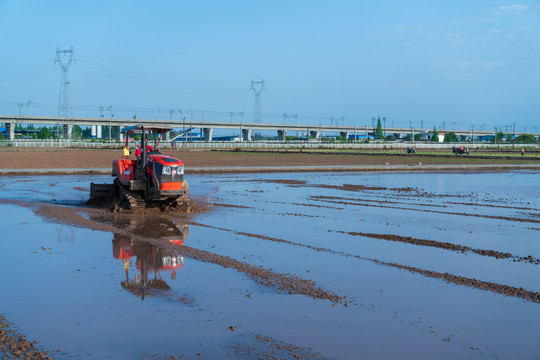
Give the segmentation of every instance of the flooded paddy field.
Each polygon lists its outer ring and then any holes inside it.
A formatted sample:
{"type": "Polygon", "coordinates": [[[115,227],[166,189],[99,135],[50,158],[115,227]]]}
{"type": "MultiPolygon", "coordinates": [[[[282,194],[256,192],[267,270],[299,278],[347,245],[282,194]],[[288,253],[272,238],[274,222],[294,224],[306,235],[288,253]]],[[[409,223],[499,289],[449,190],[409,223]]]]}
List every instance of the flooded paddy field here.
{"type": "MultiPolygon", "coordinates": [[[[107,176],[50,176],[0,177],[0,211],[2,222],[0,257],[3,273],[0,300],[0,335],[6,327],[26,336],[43,355],[61,359],[285,358],[324,359],[540,359],[540,225],[539,172],[519,171],[503,173],[307,173],[187,175],[195,205],[193,213],[163,213],[156,209],[136,213],[116,212],[87,205],[89,182],[110,182],[107,176]]],[[[10,350],[0,346],[0,355],[9,354],[10,350]]]]}

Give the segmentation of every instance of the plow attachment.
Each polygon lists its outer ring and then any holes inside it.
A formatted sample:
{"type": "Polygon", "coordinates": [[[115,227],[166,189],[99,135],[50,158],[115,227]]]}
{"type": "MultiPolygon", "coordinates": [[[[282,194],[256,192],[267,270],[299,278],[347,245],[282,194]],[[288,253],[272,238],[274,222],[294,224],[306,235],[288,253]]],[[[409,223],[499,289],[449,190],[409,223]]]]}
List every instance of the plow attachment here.
{"type": "Polygon", "coordinates": [[[90,188],[90,202],[103,201],[112,199],[114,194],[114,185],[112,184],[97,184],[92,182],[90,188]]]}

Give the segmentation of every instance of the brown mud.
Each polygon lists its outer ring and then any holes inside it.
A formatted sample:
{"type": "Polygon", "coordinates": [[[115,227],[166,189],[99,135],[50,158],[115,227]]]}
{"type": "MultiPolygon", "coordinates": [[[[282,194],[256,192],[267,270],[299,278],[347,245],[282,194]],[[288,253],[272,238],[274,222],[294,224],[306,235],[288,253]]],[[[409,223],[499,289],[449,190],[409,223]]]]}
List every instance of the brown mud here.
{"type": "MultiPolygon", "coordinates": [[[[510,286],[455,275],[447,273],[442,273],[399,264],[381,261],[380,260],[347,253],[327,248],[323,248],[305,244],[298,243],[287,240],[269,237],[268,236],[242,232],[236,231],[229,229],[202,224],[194,222],[190,222],[190,224],[234,233],[240,235],[296,246],[310,249],[319,252],[325,252],[336,255],[369,261],[378,265],[386,266],[404,270],[428,277],[442,279],[450,283],[476,288],[481,290],[485,290],[504,295],[518,297],[534,302],[540,303],[540,293],[510,286]]],[[[356,299],[349,302],[356,305],[356,299]]],[[[345,306],[349,305],[345,301],[345,306]]]]}
{"type": "Polygon", "coordinates": [[[398,201],[382,200],[365,199],[365,198],[360,199],[331,196],[320,196],[317,198],[323,199],[343,201],[369,202],[375,203],[386,204],[394,204],[407,205],[420,206],[433,207],[446,208],[446,205],[442,205],[422,203],[415,203],[398,201]]]}
{"type": "MultiPolygon", "coordinates": [[[[330,165],[334,166],[367,165],[383,165],[390,161],[392,165],[417,165],[419,157],[384,152],[372,153],[358,151],[354,152],[337,151],[333,152],[309,151],[244,151],[240,152],[230,151],[204,151],[176,150],[172,155],[183,161],[187,169],[195,167],[233,167],[238,166],[249,167],[265,165],[278,166],[319,166],[330,165]]],[[[64,169],[87,168],[110,168],[113,160],[120,158],[122,154],[122,149],[73,149],[51,148],[10,148],[0,150],[0,169],[64,169]]],[[[441,164],[538,164],[540,160],[533,158],[510,157],[506,158],[498,156],[481,158],[475,156],[461,157],[441,155],[422,155],[421,160],[424,165],[441,164]]]]}
{"type": "Polygon", "coordinates": [[[468,203],[452,202],[448,201],[447,203],[450,204],[467,206],[480,207],[501,208],[507,209],[522,210],[527,210],[540,211],[540,209],[535,208],[523,207],[508,206],[502,205],[487,204],[473,203],[468,203]]]}
{"type": "MultiPolygon", "coordinates": [[[[0,199],[0,203],[8,203],[31,208],[35,213],[50,222],[112,233],[130,237],[136,240],[158,246],[175,254],[203,262],[211,263],[243,273],[260,285],[283,293],[304,295],[314,299],[327,300],[334,304],[341,303],[347,305],[346,297],[321,288],[312,280],[303,279],[295,275],[289,274],[282,274],[229,257],[183,245],[179,245],[134,234],[128,229],[124,229],[114,225],[114,214],[107,210],[89,207],[75,207],[43,203],[0,199]],[[89,216],[82,216],[81,212],[89,216]]],[[[159,214],[161,210],[155,209],[145,209],[145,216],[149,216],[150,213],[159,214]]],[[[184,218],[172,216],[169,212],[168,219],[188,221],[187,213],[184,218]]],[[[123,214],[127,217],[131,214],[123,214]]]]}
{"type": "Polygon", "coordinates": [[[390,234],[381,234],[358,232],[334,231],[337,233],[347,234],[353,236],[359,236],[384,240],[405,243],[422,246],[433,247],[463,253],[471,252],[483,256],[493,257],[497,259],[513,259],[514,261],[535,263],[536,265],[540,264],[540,258],[535,258],[531,255],[527,256],[517,256],[507,252],[502,252],[494,250],[476,249],[466,246],[446,242],[442,242],[434,240],[429,240],[390,234]]]}
{"type": "Polygon", "coordinates": [[[277,340],[269,336],[265,336],[260,334],[250,333],[249,338],[242,342],[238,342],[232,346],[233,350],[233,356],[243,358],[245,357],[250,358],[277,360],[280,359],[298,359],[321,360],[327,359],[319,353],[313,353],[311,349],[307,349],[277,340]],[[250,345],[253,339],[256,341],[256,346],[250,345]]]}
{"type": "MultiPolygon", "coordinates": [[[[52,355],[47,351],[43,350],[38,341],[33,342],[27,339],[27,337],[21,334],[19,330],[2,315],[0,315],[0,356],[4,359],[17,359],[40,360],[44,360],[53,359],[52,355]]],[[[56,350],[55,352],[60,352],[60,350],[56,350]]]]}
{"type": "Polygon", "coordinates": [[[529,291],[520,287],[520,288],[469,278],[468,278],[447,273],[442,273],[394,263],[383,262],[376,260],[375,261],[385,266],[389,266],[405,270],[428,277],[442,279],[449,283],[453,283],[457,285],[462,285],[482,290],[486,290],[508,296],[516,297],[536,303],[540,303],[540,292],[529,291]]]}
{"type": "Polygon", "coordinates": [[[449,215],[466,216],[493,219],[509,221],[520,222],[540,223],[540,220],[534,219],[525,218],[521,218],[502,216],[489,215],[454,212],[450,212],[434,210],[422,209],[416,209],[393,206],[378,205],[372,204],[368,204],[359,202],[341,201],[335,201],[328,199],[324,196],[310,196],[310,199],[349,206],[351,205],[356,206],[374,207],[383,208],[402,210],[423,212],[445,214],[449,215]]]}

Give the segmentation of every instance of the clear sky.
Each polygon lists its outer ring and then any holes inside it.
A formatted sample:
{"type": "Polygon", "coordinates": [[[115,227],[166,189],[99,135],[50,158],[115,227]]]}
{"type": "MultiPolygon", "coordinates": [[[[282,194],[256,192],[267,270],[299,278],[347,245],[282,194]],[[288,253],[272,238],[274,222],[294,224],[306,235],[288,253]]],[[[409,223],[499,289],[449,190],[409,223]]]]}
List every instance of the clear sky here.
{"type": "MultiPolygon", "coordinates": [[[[79,1],[0,0],[0,114],[19,114],[19,104],[32,100],[32,115],[57,115],[61,68],[54,63],[56,49],[74,48],[76,61],[70,68],[71,90],[74,116],[99,116],[98,105],[113,106],[115,117],[170,118],[169,109],[204,110],[206,115],[230,120],[229,112],[245,112],[245,122],[252,121],[255,95],[249,90],[251,81],[265,80],[266,89],[261,96],[263,122],[283,122],[283,113],[298,114],[298,123],[330,123],[330,117],[343,117],[346,125],[370,126],[372,117],[387,117],[387,126],[442,127],[464,129],[471,128],[491,130],[516,123],[518,132],[540,126],[540,1],[466,0],[315,1],[311,0],[266,1],[79,1]]],[[[25,104],[23,114],[29,110],[25,104]]]]}

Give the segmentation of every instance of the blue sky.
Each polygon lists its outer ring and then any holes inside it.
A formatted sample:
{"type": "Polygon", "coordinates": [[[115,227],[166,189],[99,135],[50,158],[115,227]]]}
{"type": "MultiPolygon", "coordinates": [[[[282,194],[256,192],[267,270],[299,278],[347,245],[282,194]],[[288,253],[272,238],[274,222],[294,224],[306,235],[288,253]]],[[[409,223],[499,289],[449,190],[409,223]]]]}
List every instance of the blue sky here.
{"type": "Polygon", "coordinates": [[[245,122],[253,117],[254,94],[249,90],[251,80],[265,80],[266,89],[261,96],[263,122],[283,122],[283,113],[298,114],[298,122],[330,124],[329,116],[344,117],[345,124],[362,126],[370,123],[373,116],[387,117],[388,126],[441,127],[464,129],[474,126],[488,130],[516,123],[519,131],[533,131],[540,123],[540,1],[439,1],[435,0],[397,1],[52,1],[0,0],[0,114],[19,114],[18,104],[32,100],[32,114],[56,115],[60,81],[60,67],[54,63],[56,49],[74,48],[76,61],[70,69],[73,110],[75,116],[99,116],[98,105],[113,105],[115,117],[169,118],[169,109],[195,110],[195,118],[204,110],[207,117],[230,119],[229,112],[245,112],[245,122]]]}

